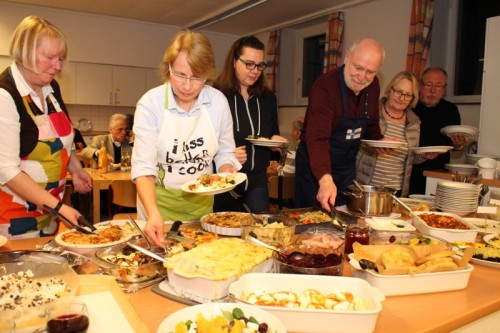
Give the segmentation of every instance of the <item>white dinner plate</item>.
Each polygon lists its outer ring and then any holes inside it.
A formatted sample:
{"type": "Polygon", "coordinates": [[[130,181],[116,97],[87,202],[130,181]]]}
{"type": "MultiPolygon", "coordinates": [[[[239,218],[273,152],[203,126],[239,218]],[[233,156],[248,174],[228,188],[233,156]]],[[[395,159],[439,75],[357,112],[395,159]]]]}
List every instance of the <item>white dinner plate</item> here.
{"type": "Polygon", "coordinates": [[[0,247],[6,244],[7,242],[7,238],[5,236],[1,235],[0,236],[0,247]]]}
{"type": "Polygon", "coordinates": [[[372,140],[361,140],[361,142],[363,142],[368,145],[372,147],[381,148],[396,148],[407,145],[407,143],[405,142],[392,141],[372,140]]]}
{"type": "Polygon", "coordinates": [[[463,219],[473,224],[478,228],[478,232],[482,234],[485,234],[500,233],[500,221],[488,219],[480,218],[465,218],[463,219]]]}
{"type": "Polygon", "coordinates": [[[476,136],[479,132],[478,128],[472,126],[464,125],[451,125],[449,126],[444,127],[439,131],[443,134],[448,136],[453,135],[462,135],[472,137],[476,136]]]}
{"type": "Polygon", "coordinates": [[[249,138],[245,139],[250,142],[254,145],[258,146],[271,147],[281,147],[288,144],[290,142],[286,141],[279,141],[263,139],[247,139],[249,138]]]}
{"type": "Polygon", "coordinates": [[[500,244],[499,246],[500,241],[497,241],[497,243],[495,243],[494,244],[493,239],[498,239],[500,238],[500,234],[488,234],[483,237],[483,240],[488,244],[494,247],[499,248],[500,248],[500,244]]]}
{"type": "Polygon", "coordinates": [[[240,303],[204,303],[181,309],[167,316],[160,324],[156,333],[169,333],[175,331],[175,326],[180,322],[185,322],[189,320],[196,322],[197,314],[201,314],[208,320],[223,314],[222,310],[232,312],[234,308],[240,308],[243,312],[246,318],[254,317],[259,323],[267,323],[269,330],[269,332],[286,333],[287,331],[283,323],[274,315],[262,309],[257,306],[240,303]]]}
{"type": "Polygon", "coordinates": [[[409,148],[417,154],[432,153],[445,153],[449,151],[454,148],[451,146],[426,146],[422,147],[417,147],[409,148]]]}
{"type": "MultiPolygon", "coordinates": [[[[189,181],[182,185],[181,189],[186,192],[203,195],[213,195],[222,193],[227,192],[235,188],[239,184],[247,179],[246,173],[233,173],[235,177],[235,183],[227,186],[228,187],[211,188],[213,187],[199,187],[195,190],[189,190],[189,186],[197,183],[198,179],[193,180],[189,181]]],[[[232,173],[217,173],[222,177],[226,177],[232,173]]]]}

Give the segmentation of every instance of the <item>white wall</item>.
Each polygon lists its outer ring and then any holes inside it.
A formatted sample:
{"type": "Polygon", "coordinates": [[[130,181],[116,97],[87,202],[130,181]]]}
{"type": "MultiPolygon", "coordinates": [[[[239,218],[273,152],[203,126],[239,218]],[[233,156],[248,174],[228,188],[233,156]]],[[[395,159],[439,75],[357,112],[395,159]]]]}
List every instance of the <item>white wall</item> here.
{"type": "MultiPolygon", "coordinates": [[[[0,2],[0,62],[2,71],[11,60],[7,59],[11,35],[21,20],[28,15],[37,15],[50,21],[61,29],[68,39],[69,48],[68,61],[72,61],[131,66],[155,68],[159,67],[164,51],[173,35],[179,31],[179,27],[104,16],[80,13],[70,11],[0,2]]],[[[95,131],[107,131],[109,117],[114,113],[134,113],[134,107],[124,107],[77,105],[68,105],[68,109],[73,125],[77,124],[79,119],[84,118],[91,120],[95,131]]],[[[215,55],[217,69],[221,68],[227,51],[233,42],[238,36],[203,31],[210,39],[215,55]]]]}
{"type": "MultiPolygon", "coordinates": [[[[67,37],[69,44],[69,51],[68,60],[74,61],[132,66],[158,68],[166,47],[175,33],[179,31],[179,27],[105,16],[88,14],[42,7],[22,5],[0,2],[0,55],[8,55],[8,49],[10,38],[15,28],[22,19],[29,15],[37,15],[47,19],[60,28],[67,37]]],[[[222,65],[226,52],[237,36],[218,33],[205,32],[211,41],[216,59],[217,69],[222,65]]]]}

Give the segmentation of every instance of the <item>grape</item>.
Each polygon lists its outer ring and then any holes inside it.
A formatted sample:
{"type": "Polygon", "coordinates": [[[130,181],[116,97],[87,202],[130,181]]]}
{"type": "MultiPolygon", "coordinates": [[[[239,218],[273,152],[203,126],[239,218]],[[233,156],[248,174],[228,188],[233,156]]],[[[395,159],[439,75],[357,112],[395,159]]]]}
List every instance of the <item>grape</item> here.
{"type": "Polygon", "coordinates": [[[263,323],[259,324],[258,332],[261,333],[266,333],[268,330],[268,325],[266,323],[263,323]]]}

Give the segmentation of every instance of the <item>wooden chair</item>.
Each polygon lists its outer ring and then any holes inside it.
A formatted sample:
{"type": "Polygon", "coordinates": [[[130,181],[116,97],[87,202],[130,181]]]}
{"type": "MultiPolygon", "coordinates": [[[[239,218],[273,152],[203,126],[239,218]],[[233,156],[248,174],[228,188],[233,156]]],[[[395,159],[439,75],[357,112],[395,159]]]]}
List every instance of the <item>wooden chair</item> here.
{"type": "Polygon", "coordinates": [[[293,203],[295,196],[295,175],[286,174],[282,176],[272,176],[268,178],[268,186],[269,198],[278,200],[279,209],[282,209],[285,201],[288,202],[287,206],[292,209],[294,205],[293,203]],[[281,187],[279,186],[281,181],[281,187]]]}
{"type": "MultiPolygon", "coordinates": [[[[120,207],[135,208],[137,207],[137,193],[135,184],[130,180],[112,180],[110,187],[110,193],[111,203],[120,207]]],[[[112,214],[110,208],[110,215],[113,220],[120,219],[127,219],[129,215],[136,220],[137,217],[137,212],[123,213],[116,213],[112,214]]]]}

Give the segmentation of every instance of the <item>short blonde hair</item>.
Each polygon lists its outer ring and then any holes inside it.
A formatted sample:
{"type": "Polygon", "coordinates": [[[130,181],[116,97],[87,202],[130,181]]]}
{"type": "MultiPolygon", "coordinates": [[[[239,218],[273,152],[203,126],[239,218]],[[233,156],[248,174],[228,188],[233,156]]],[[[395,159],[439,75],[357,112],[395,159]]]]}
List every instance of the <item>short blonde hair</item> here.
{"type": "Polygon", "coordinates": [[[407,71],[401,71],[394,76],[387,86],[386,90],[385,91],[385,95],[386,97],[391,93],[391,89],[399,82],[403,79],[407,79],[411,81],[412,83],[412,89],[413,97],[409,105],[410,108],[414,108],[418,102],[419,98],[419,83],[415,75],[407,71]]]}
{"type": "Polygon", "coordinates": [[[170,74],[169,67],[177,58],[181,51],[185,51],[187,55],[187,61],[195,77],[206,79],[209,82],[213,81],[216,75],[215,60],[211,44],[207,36],[203,35],[203,34],[186,29],[179,32],[175,35],[166,50],[164,54],[160,70],[161,75],[165,81],[170,81],[170,74]]]}
{"type": "Polygon", "coordinates": [[[60,48],[59,52],[61,58],[66,58],[68,50],[67,49],[67,40],[63,33],[58,28],[48,21],[36,16],[28,16],[22,20],[15,30],[11,40],[9,52],[15,62],[32,71],[37,72],[36,63],[36,51],[42,40],[46,38],[51,39],[57,39],[60,44],[60,48]]]}

